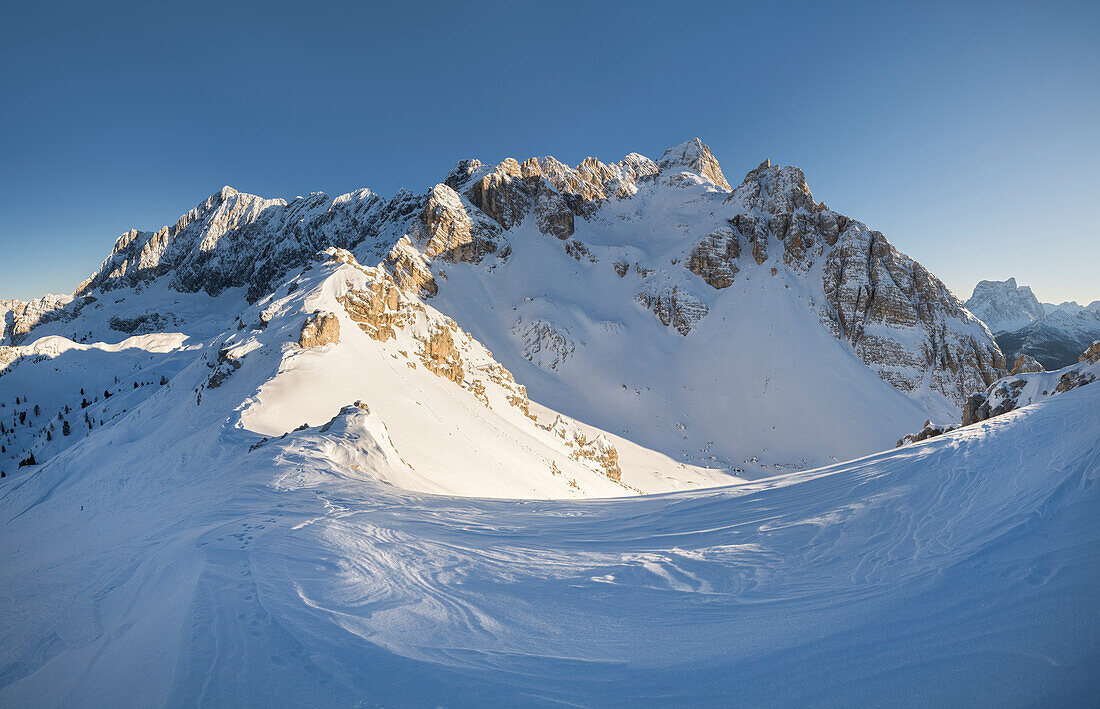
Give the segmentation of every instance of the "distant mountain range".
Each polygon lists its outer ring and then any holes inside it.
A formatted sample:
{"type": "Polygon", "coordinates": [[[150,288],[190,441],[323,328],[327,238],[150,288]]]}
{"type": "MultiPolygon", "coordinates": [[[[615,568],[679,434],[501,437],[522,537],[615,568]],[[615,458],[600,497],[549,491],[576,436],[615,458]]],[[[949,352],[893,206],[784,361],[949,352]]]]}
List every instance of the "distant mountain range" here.
{"type": "Polygon", "coordinates": [[[1018,286],[1014,277],[1004,281],[980,281],[966,304],[967,309],[984,321],[993,333],[1001,349],[1010,363],[1023,353],[1033,357],[1049,370],[1059,369],[1077,361],[1077,357],[1094,341],[1100,338],[1100,299],[1084,307],[1073,301],[1059,304],[1041,303],[1028,286],[1018,286]]]}

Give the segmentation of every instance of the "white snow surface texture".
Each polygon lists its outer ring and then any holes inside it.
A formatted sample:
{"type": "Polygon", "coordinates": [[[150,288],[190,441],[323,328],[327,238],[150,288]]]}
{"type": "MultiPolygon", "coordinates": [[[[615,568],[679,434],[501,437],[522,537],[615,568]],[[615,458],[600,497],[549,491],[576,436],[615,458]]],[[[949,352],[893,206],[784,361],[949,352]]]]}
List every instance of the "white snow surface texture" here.
{"type": "MultiPolygon", "coordinates": [[[[230,422],[180,419],[171,408],[142,405],[132,412],[134,426],[100,428],[66,455],[0,487],[0,704],[7,706],[458,706],[911,705],[1020,706],[1088,703],[1097,691],[1100,510],[1100,386],[1086,386],[923,443],[825,468],[710,490],[602,501],[510,501],[423,495],[383,484],[313,450],[327,443],[320,431],[302,431],[243,454],[253,436],[230,422]]],[[[369,413],[347,412],[334,428],[367,438],[372,431],[369,413]]],[[[387,452],[371,448],[362,460],[382,459],[387,452]]]]}

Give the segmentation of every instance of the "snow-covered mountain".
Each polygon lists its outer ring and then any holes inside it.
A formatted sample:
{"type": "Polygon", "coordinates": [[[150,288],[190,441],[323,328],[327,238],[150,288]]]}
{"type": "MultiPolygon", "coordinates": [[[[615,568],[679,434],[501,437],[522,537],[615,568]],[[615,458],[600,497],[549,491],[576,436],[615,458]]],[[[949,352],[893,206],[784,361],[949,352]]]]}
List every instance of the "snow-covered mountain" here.
{"type": "Polygon", "coordinates": [[[1028,385],[1012,388],[993,335],[935,277],[866,226],[815,202],[799,169],[762,163],[733,188],[708,148],[694,139],[653,160],[633,153],[615,164],[590,158],[573,168],[548,157],[486,165],[466,159],[426,194],[311,196],[286,202],[221,189],[169,228],[127,232],[75,295],[6,305],[0,383],[0,706],[126,705],[409,706],[866,705],[891,697],[918,704],[1083,704],[1096,695],[1095,656],[1100,385],[1080,386],[1099,366],[1091,358],[1059,395],[1017,399],[1012,410],[909,447],[892,445],[927,418],[956,423],[974,392],[1040,392],[1063,381],[1020,360],[1028,385]]]}
{"type": "Polygon", "coordinates": [[[1018,286],[1014,277],[1004,281],[980,281],[965,306],[989,326],[1009,362],[1024,354],[1033,357],[1049,369],[1060,369],[1076,361],[1077,355],[1094,340],[1100,337],[1100,300],[1083,307],[1074,301],[1060,304],[1040,303],[1029,286],[1018,286]]]}
{"type": "Polygon", "coordinates": [[[994,334],[1016,331],[1041,319],[1045,316],[1044,308],[1029,286],[1018,286],[1014,277],[1004,281],[983,280],[976,285],[970,298],[965,305],[969,310],[986,324],[994,334]]]}
{"type": "Polygon", "coordinates": [[[31,329],[55,316],[68,314],[63,307],[74,299],[68,295],[54,295],[50,294],[30,301],[23,301],[12,299],[6,300],[0,299],[0,346],[16,344],[25,338],[31,329]]]}
{"type": "MultiPolygon", "coordinates": [[[[467,159],[424,196],[403,192],[387,200],[366,189],[331,199],[319,193],[295,200],[263,199],[225,187],[165,229],[123,233],[98,271],[78,288],[73,299],[35,308],[11,336],[22,362],[5,372],[16,396],[26,363],[71,346],[29,344],[51,334],[94,348],[132,336],[179,332],[209,365],[241,347],[279,353],[284,363],[261,371],[228,410],[244,406],[241,425],[262,435],[284,434],[294,422],[257,414],[265,390],[278,390],[300,356],[287,342],[247,335],[278,310],[288,333],[318,309],[341,324],[342,338],[328,345],[315,372],[303,376],[302,391],[320,389],[347,360],[346,381],[360,378],[351,363],[370,358],[354,341],[369,329],[354,301],[391,327],[361,346],[440,373],[466,402],[493,410],[481,433],[465,433],[431,465],[441,464],[517,425],[550,431],[560,413],[556,446],[569,457],[609,457],[611,448],[626,465],[616,486],[553,483],[558,460],[507,434],[526,464],[508,463],[521,476],[534,475],[530,494],[614,494],[665,489],[654,467],[677,470],[667,485],[705,484],[848,459],[886,447],[925,418],[957,418],[965,398],[1004,374],[1005,361],[988,331],[936,278],[869,228],[814,201],[800,169],[762,163],[731,190],[710,150],[696,139],[670,149],[656,162],[635,153],[609,165],[590,157],[573,169],[552,158],[507,160],[492,168],[467,159]],[[420,355],[451,322],[472,359],[443,373],[420,355]],[[533,416],[501,423],[486,369],[499,368],[533,416]],[[574,451],[575,426],[604,453],[574,451]],[[416,325],[403,308],[439,314],[416,325]],[[412,327],[404,340],[397,321],[412,327]]],[[[322,425],[358,398],[376,411],[377,390],[391,390],[392,368],[355,396],[287,398],[277,403],[312,425],[322,425]]],[[[5,469],[35,453],[39,462],[63,445],[38,417],[9,442],[5,469]]],[[[394,438],[420,439],[435,425],[397,415],[385,422],[394,438]]],[[[483,480],[446,490],[487,495],[523,492],[483,480]]],[[[77,387],[96,392],[141,376],[106,368],[107,386],[77,387]]],[[[49,404],[52,409],[82,403],[74,392],[49,404]]],[[[470,419],[466,408],[448,416],[470,419]]]]}

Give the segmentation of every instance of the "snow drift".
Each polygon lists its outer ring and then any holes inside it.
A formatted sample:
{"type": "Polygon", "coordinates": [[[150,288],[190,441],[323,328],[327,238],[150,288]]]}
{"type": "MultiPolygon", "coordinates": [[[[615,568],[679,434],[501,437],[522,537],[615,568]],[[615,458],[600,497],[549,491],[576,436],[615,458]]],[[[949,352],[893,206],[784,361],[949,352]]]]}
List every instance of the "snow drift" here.
{"type": "Polygon", "coordinates": [[[601,502],[497,501],[415,494],[381,484],[362,470],[393,455],[381,426],[358,406],[340,412],[328,432],[302,430],[244,453],[255,436],[230,424],[198,428],[151,409],[143,427],[103,429],[32,474],[0,487],[0,638],[0,703],[7,705],[331,705],[365,703],[391,706],[789,704],[1007,705],[1087,703],[1097,690],[1100,529],[1094,523],[1100,503],[1100,385],[1083,387],[926,442],[835,466],[711,490],[601,502]],[[370,441],[356,461],[317,453],[327,436],[349,431],[370,441]]]}

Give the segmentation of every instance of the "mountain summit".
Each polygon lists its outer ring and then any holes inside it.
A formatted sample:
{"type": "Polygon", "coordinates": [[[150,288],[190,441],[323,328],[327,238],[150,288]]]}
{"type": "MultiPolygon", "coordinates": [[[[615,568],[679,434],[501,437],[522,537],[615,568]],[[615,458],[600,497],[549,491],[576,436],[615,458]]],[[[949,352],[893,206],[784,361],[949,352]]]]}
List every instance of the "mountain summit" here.
{"type": "Polygon", "coordinates": [[[138,406],[194,406],[261,438],[327,425],[323,447],[350,445],[353,419],[386,454],[373,463],[355,463],[376,477],[419,489],[491,496],[618,495],[698,486],[824,464],[886,448],[925,419],[958,420],[963,402],[1005,373],[1005,359],[988,331],[937,278],[875,231],[815,200],[800,169],[764,161],[732,188],[706,144],[694,139],[668,149],[657,162],[634,152],[611,164],[589,157],[573,168],[551,157],[504,160],[494,166],[465,159],[424,195],[403,191],[388,200],[366,189],[331,198],[319,192],[286,202],[223,188],[167,228],[123,233],[99,269],[68,298],[14,307],[5,323],[0,395],[50,361],[90,372],[84,391],[105,391],[100,401],[62,391],[38,405],[54,415],[8,431],[2,468],[61,455],[78,437],[51,435],[66,407],[86,405],[82,437],[138,406]],[[146,397],[144,383],[163,379],[192,397],[146,397]],[[132,383],[125,408],[105,398],[120,381],[132,383]]]}
{"type": "Polygon", "coordinates": [[[989,326],[1002,350],[1011,361],[1022,355],[1035,359],[1048,369],[1059,369],[1074,363],[1079,353],[1100,337],[1100,300],[1083,307],[1075,302],[1065,302],[1059,305],[1040,302],[1029,286],[1018,286],[1014,277],[1004,281],[980,281],[966,306],[989,326]]]}
{"type": "Polygon", "coordinates": [[[1018,286],[1014,277],[1004,281],[981,280],[975,287],[972,296],[966,303],[967,308],[989,326],[990,330],[995,334],[1018,330],[1043,318],[1045,314],[1044,309],[1029,286],[1018,286]]]}

